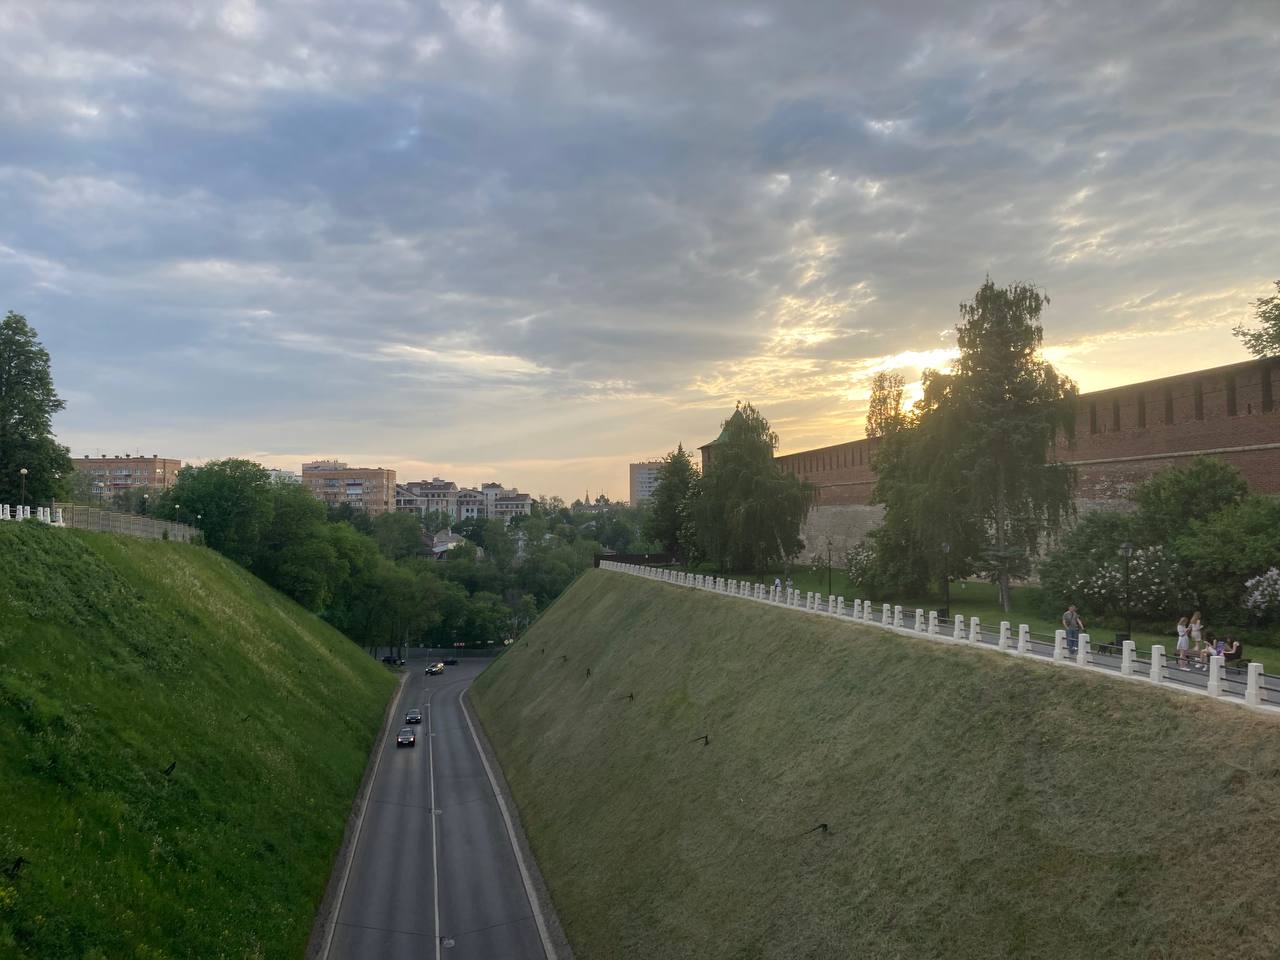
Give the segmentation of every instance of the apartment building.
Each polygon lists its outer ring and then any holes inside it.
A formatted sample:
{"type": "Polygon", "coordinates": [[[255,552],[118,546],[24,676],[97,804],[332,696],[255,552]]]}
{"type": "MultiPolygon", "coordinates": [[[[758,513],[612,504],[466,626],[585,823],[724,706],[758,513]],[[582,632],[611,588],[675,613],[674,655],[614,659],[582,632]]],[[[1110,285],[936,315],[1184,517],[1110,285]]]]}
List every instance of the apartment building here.
{"type": "Polygon", "coordinates": [[[395,510],[423,515],[432,511],[445,512],[456,524],[471,519],[483,519],[498,518],[508,522],[515,516],[532,514],[533,498],[513,488],[505,488],[500,482],[483,483],[480,488],[461,488],[455,483],[437,478],[427,481],[413,481],[397,486],[395,494],[395,510]]]}
{"type": "Polygon", "coordinates": [[[456,484],[436,477],[429,481],[409,481],[398,487],[396,494],[396,510],[417,513],[420,517],[431,512],[441,512],[455,518],[457,511],[458,488],[456,484]]]}
{"type": "Polygon", "coordinates": [[[182,464],[181,460],[162,458],[154,454],[150,457],[122,455],[106,457],[91,457],[87,455],[73,460],[74,467],[87,483],[93,496],[100,498],[107,498],[118,492],[138,488],[154,491],[163,491],[173,487],[182,464]]]}
{"type": "Polygon", "coordinates": [[[354,467],[338,460],[321,460],[302,464],[302,483],[315,497],[330,506],[339,506],[345,503],[373,515],[396,509],[396,472],[390,469],[354,467]]]}
{"type": "Polygon", "coordinates": [[[275,468],[268,468],[267,472],[272,483],[289,485],[302,483],[302,478],[298,473],[290,470],[275,468]]]}
{"type": "Polygon", "coordinates": [[[653,460],[629,464],[629,472],[630,502],[633,507],[650,499],[659,482],[660,471],[664,463],[661,459],[653,460]]]}

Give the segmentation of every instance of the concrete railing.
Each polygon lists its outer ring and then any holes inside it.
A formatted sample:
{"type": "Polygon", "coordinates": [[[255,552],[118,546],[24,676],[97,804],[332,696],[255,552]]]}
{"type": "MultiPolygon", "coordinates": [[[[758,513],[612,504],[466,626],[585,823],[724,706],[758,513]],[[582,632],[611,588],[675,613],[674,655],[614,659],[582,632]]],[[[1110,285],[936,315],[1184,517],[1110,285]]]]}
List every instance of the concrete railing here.
{"type": "Polygon", "coordinates": [[[1072,652],[1065,630],[1057,630],[1051,642],[1046,636],[1035,640],[1028,625],[1019,623],[1015,641],[1010,622],[1002,620],[997,631],[984,631],[977,617],[956,616],[949,634],[943,630],[936,611],[914,610],[907,625],[902,607],[881,604],[878,611],[870,600],[856,599],[849,603],[842,597],[809,592],[803,595],[798,590],[675,570],[606,561],[599,563],[602,569],[731,596],[862,624],[870,624],[897,634],[932,640],[940,643],[982,648],[1009,655],[1101,674],[1134,682],[1158,685],[1167,690],[1202,696],[1270,713],[1280,713],[1280,678],[1265,674],[1260,663],[1249,663],[1246,672],[1229,677],[1223,656],[1210,657],[1206,673],[1183,670],[1167,662],[1163,645],[1152,646],[1148,661],[1140,656],[1133,640],[1124,640],[1119,654],[1105,644],[1094,650],[1089,634],[1081,633],[1072,652]]]}
{"type": "Polygon", "coordinates": [[[71,527],[102,532],[116,533],[143,539],[161,540],[166,539],[178,542],[190,542],[200,532],[190,525],[101,509],[78,504],[56,503],[48,507],[36,507],[0,504],[0,522],[9,521],[36,520],[56,527],[71,527]]]}

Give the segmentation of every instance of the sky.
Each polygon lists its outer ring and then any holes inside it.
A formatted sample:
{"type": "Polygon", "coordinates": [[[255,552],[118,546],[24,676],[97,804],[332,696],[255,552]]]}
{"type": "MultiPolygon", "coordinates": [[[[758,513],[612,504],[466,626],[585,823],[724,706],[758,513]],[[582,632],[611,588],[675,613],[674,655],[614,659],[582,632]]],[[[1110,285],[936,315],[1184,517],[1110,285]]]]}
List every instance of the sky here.
{"type": "Polygon", "coordinates": [[[1046,357],[1087,390],[1246,359],[1231,330],[1280,276],[1280,13],[1276,0],[852,4],[835,0],[564,3],[557,0],[282,0],[275,2],[0,0],[0,307],[25,314],[49,350],[65,407],[54,427],[74,455],[133,451],[196,461],[240,455],[280,468],[323,457],[397,469],[401,481],[442,476],[470,486],[494,479],[538,495],[627,497],[627,463],[710,441],[738,399],[760,407],[790,452],[862,436],[869,378],[885,369],[913,380],[952,357],[960,306],[984,281],[1037,283],[1052,300],[1043,317],[1046,357]]]}

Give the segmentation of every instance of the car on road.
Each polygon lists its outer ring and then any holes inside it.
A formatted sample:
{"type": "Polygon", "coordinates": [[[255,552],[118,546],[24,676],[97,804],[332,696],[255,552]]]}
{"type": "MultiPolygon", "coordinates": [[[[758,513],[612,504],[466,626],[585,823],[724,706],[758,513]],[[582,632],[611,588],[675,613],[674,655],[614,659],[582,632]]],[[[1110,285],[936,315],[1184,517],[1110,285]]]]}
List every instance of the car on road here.
{"type": "Polygon", "coordinates": [[[429,675],[436,675],[444,673],[444,663],[440,662],[434,662],[426,666],[425,673],[429,675]]]}
{"type": "Polygon", "coordinates": [[[415,733],[411,727],[406,726],[401,729],[397,737],[397,748],[405,746],[412,747],[416,747],[416,737],[415,733]]]}
{"type": "Polygon", "coordinates": [[[446,666],[456,666],[459,662],[457,658],[445,658],[442,663],[446,666]]]}
{"type": "Polygon", "coordinates": [[[412,708],[406,713],[404,721],[407,724],[421,724],[423,717],[420,709],[412,708]]]}
{"type": "Polygon", "coordinates": [[[387,665],[396,666],[403,666],[405,663],[404,659],[394,656],[383,656],[380,661],[387,665]]]}

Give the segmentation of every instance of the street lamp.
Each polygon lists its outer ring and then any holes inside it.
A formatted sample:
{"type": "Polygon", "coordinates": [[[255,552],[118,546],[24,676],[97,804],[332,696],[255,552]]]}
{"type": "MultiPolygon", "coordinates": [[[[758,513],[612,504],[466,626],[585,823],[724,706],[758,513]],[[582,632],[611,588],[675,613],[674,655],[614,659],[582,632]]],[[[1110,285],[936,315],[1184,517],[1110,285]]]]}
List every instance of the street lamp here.
{"type": "Polygon", "coordinates": [[[1129,579],[1129,563],[1134,551],[1133,544],[1127,541],[1120,545],[1119,551],[1124,560],[1123,588],[1125,609],[1126,631],[1122,639],[1127,640],[1131,639],[1132,633],[1132,622],[1129,579]]]}
{"type": "Polygon", "coordinates": [[[943,608],[940,614],[940,619],[949,619],[949,554],[951,550],[951,544],[948,542],[943,542],[941,546],[943,557],[943,608]]]}
{"type": "Polygon", "coordinates": [[[832,540],[828,536],[826,543],[827,548],[828,570],[828,589],[827,593],[829,598],[833,594],[832,583],[832,540]]]}
{"type": "Polygon", "coordinates": [[[26,479],[28,472],[27,468],[23,467],[19,471],[21,482],[21,498],[20,502],[24,507],[26,504],[26,479]]]}
{"type": "Polygon", "coordinates": [[[149,494],[145,493],[142,496],[143,516],[149,516],[149,494]]]}

